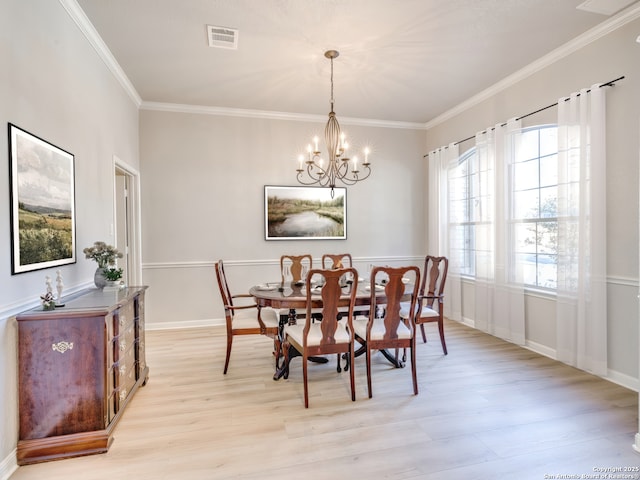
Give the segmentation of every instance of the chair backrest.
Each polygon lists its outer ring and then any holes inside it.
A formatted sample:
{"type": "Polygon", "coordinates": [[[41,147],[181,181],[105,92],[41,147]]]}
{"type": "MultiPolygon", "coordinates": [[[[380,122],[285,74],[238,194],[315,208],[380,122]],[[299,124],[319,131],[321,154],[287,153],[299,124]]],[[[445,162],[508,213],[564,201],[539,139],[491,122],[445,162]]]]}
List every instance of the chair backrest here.
{"type": "Polygon", "coordinates": [[[340,319],[344,318],[347,323],[349,332],[353,332],[352,318],[356,300],[358,280],[355,268],[344,268],[342,269],[312,269],[306,279],[306,299],[307,307],[305,323],[303,331],[305,347],[307,343],[307,336],[313,322],[312,313],[312,304],[314,300],[322,299],[322,320],[320,324],[322,335],[320,346],[336,344],[334,336],[340,319]],[[341,279],[349,274],[353,279],[353,283],[344,286],[341,279]],[[349,312],[339,312],[339,307],[349,306],[349,312]],[[316,280],[319,280],[322,287],[314,287],[316,280]]]}
{"type": "Polygon", "coordinates": [[[312,256],[309,254],[304,254],[302,255],[282,255],[280,258],[280,267],[282,278],[282,283],[289,282],[300,282],[304,281],[309,272],[312,268],[312,256]]]}
{"type": "Polygon", "coordinates": [[[227,307],[233,306],[233,301],[227,281],[222,260],[219,260],[215,265],[217,281],[223,304],[225,311],[225,315],[230,319],[233,315],[233,309],[227,307]]]}
{"type": "Polygon", "coordinates": [[[352,258],[351,254],[347,253],[341,254],[323,254],[322,259],[322,268],[325,269],[351,268],[353,266],[352,262],[352,258]]]}
{"type": "MultiPolygon", "coordinates": [[[[448,269],[448,260],[445,256],[438,257],[427,255],[425,259],[422,281],[419,296],[425,296],[423,304],[434,309],[434,301],[443,295],[448,269]]],[[[438,302],[436,309],[440,307],[438,302]]]]}
{"type": "MultiPolygon", "coordinates": [[[[403,298],[406,294],[411,294],[410,307],[411,316],[406,324],[410,330],[414,332],[414,318],[420,280],[420,270],[417,266],[394,267],[378,267],[372,268],[370,281],[371,297],[371,313],[376,315],[378,311],[376,297],[380,293],[376,291],[376,286],[383,285],[385,293],[384,308],[384,324],[385,328],[384,339],[391,341],[398,338],[398,326],[403,320],[400,315],[401,303],[408,301],[403,298]],[[409,283],[404,283],[403,278],[407,279],[409,283]]],[[[371,320],[368,324],[368,336],[373,323],[371,320]]]]}

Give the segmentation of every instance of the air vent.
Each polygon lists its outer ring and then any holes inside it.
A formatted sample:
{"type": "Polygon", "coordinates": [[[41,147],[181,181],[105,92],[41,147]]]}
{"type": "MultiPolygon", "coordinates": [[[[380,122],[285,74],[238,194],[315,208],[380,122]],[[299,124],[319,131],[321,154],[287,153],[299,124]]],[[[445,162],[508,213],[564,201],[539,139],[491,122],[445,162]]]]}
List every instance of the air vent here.
{"type": "Polygon", "coordinates": [[[226,27],[207,25],[208,39],[208,43],[210,47],[232,49],[237,49],[238,42],[239,30],[226,27]]]}

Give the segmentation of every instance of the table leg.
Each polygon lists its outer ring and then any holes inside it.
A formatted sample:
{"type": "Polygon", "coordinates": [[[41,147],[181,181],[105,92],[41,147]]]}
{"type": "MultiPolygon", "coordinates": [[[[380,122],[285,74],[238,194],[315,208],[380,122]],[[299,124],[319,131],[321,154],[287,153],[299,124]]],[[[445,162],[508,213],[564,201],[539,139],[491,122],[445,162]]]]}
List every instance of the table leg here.
{"type": "MultiPolygon", "coordinates": [[[[281,345],[284,346],[284,328],[286,324],[293,325],[297,324],[297,317],[296,310],[291,308],[287,316],[281,315],[279,323],[279,336],[281,345]]],[[[287,362],[283,361],[281,366],[276,366],[276,370],[273,377],[274,380],[279,380],[280,378],[288,376],[288,366],[287,362]]],[[[308,357],[309,361],[316,363],[327,363],[329,360],[325,357],[312,356],[314,357],[308,357]]],[[[294,349],[290,349],[290,358],[301,355],[294,349]]]]}
{"type": "MultiPolygon", "coordinates": [[[[283,350],[285,346],[284,341],[284,328],[286,324],[292,325],[296,324],[296,309],[290,309],[288,315],[280,315],[279,324],[279,328],[278,332],[280,344],[283,350]]],[[[276,365],[276,369],[273,378],[274,380],[278,380],[283,377],[288,367],[287,362],[283,360],[281,365],[276,365]]],[[[284,354],[284,350],[282,353],[284,354]]]]}
{"type": "MultiPolygon", "coordinates": [[[[384,350],[379,350],[388,361],[397,368],[404,368],[404,362],[401,361],[394,356],[390,354],[387,350],[383,349],[384,350]]],[[[366,353],[367,350],[365,340],[360,338],[361,337],[356,336],[356,341],[362,345],[356,349],[354,353],[354,357],[358,357],[366,353]]],[[[346,358],[346,354],[343,354],[343,359],[346,358]]]]}
{"type": "Polygon", "coordinates": [[[403,368],[405,364],[394,356],[390,354],[387,350],[383,349],[379,350],[388,361],[397,368],[403,368]]]}

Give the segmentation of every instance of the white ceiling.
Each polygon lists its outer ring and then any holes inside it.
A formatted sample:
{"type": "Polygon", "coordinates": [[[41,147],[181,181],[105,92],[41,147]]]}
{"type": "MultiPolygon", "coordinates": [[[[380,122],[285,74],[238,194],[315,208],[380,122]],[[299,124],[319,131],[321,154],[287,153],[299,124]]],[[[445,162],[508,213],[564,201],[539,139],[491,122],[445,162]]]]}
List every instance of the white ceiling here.
{"type": "Polygon", "coordinates": [[[339,117],[425,123],[608,20],[610,16],[576,8],[584,2],[590,8],[612,7],[615,13],[632,2],[634,10],[640,1],[624,0],[436,0],[76,0],[144,102],[322,115],[329,113],[330,64],[323,54],[328,49],[337,49],[341,54],[334,62],[335,111],[339,117]],[[208,47],[207,24],[239,29],[238,50],[208,47]]]}

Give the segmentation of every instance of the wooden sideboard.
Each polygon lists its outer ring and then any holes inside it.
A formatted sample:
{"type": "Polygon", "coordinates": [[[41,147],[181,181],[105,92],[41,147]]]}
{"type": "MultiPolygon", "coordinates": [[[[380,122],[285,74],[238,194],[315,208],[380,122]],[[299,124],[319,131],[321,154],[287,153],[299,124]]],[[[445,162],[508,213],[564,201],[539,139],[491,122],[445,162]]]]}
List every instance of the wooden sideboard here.
{"type": "Polygon", "coordinates": [[[19,438],[17,449],[17,462],[21,465],[77,456],[106,452],[113,440],[113,431],[126,406],[138,388],[146,384],[149,373],[145,358],[144,313],[144,296],[147,286],[118,289],[89,289],[64,299],[66,305],[51,311],[44,311],[40,308],[27,311],[16,316],[18,328],[19,438]]]}

